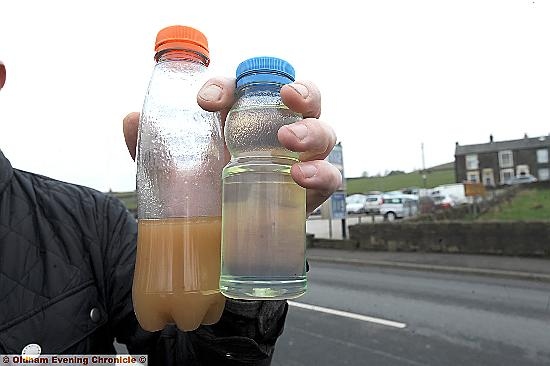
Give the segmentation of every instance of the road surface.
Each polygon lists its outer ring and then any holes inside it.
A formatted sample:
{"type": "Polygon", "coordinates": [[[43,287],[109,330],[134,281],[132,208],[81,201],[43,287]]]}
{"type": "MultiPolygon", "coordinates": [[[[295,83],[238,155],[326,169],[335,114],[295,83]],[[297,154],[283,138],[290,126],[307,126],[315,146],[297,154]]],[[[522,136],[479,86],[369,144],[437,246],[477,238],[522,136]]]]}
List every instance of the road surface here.
{"type": "Polygon", "coordinates": [[[278,340],[273,362],[275,366],[395,365],[514,365],[531,366],[550,365],[550,283],[475,276],[337,264],[311,262],[308,293],[291,303],[284,333],[278,340]]]}

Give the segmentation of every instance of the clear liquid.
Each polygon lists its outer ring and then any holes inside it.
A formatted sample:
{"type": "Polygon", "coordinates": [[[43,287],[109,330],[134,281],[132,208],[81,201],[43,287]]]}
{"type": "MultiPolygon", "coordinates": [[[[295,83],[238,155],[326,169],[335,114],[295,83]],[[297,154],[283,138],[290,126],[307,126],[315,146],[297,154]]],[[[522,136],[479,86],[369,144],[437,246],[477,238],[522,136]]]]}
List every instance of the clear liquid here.
{"type": "Polygon", "coordinates": [[[242,299],[288,299],[297,297],[305,293],[307,285],[305,267],[305,189],[297,185],[288,173],[280,173],[282,166],[275,164],[258,166],[248,166],[246,173],[225,175],[223,188],[222,265],[220,281],[220,290],[226,297],[242,299]]]}
{"type": "Polygon", "coordinates": [[[142,328],[148,331],[162,330],[168,323],[174,323],[183,331],[195,330],[201,324],[214,324],[221,318],[226,298],[219,292],[221,224],[221,217],[197,217],[195,218],[176,218],[157,220],[140,220],[138,226],[138,246],[133,286],[133,301],[135,313],[142,328]]]}

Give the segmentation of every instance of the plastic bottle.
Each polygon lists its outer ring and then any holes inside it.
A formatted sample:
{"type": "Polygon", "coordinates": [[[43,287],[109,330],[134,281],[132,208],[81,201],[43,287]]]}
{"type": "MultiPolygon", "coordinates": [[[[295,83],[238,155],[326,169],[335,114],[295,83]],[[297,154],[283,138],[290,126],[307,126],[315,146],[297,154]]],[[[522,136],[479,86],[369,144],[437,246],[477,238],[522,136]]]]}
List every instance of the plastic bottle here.
{"type": "Polygon", "coordinates": [[[136,316],[143,329],[150,331],[161,330],[167,323],[176,323],[181,330],[187,331],[195,329],[201,324],[212,324],[218,321],[223,310],[225,299],[219,291],[221,228],[221,174],[224,164],[224,143],[218,114],[204,111],[197,105],[196,94],[206,80],[209,57],[207,38],[200,32],[190,27],[170,26],[158,32],[155,47],[155,64],[145,98],[139,123],[137,160],[138,245],[133,287],[133,300],[136,316]]]}
{"type": "Polygon", "coordinates": [[[291,165],[298,162],[298,154],[283,147],[278,140],[277,133],[280,127],[298,121],[302,116],[288,109],[281,101],[280,90],[283,85],[294,81],[294,69],[287,61],[271,57],[256,57],[244,61],[237,67],[237,99],[227,118],[225,126],[225,139],[232,158],[223,171],[222,244],[222,266],[220,282],[220,289],[226,297],[242,299],[286,299],[298,297],[306,291],[305,253],[305,189],[296,184],[290,174],[291,165]]]}

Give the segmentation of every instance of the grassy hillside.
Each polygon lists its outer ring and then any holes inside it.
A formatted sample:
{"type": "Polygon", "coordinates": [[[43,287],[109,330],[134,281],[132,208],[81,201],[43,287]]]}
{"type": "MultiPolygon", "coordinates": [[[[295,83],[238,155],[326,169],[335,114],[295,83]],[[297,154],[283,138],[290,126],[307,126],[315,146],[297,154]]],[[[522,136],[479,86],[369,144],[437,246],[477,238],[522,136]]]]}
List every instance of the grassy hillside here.
{"type": "Polygon", "coordinates": [[[478,217],[477,220],[504,220],[508,221],[523,220],[550,220],[550,189],[544,188],[538,188],[534,189],[527,189],[519,191],[510,202],[494,208],[490,211],[478,217]]]}
{"type": "MultiPolygon", "coordinates": [[[[346,179],[347,189],[347,194],[361,193],[365,193],[369,191],[390,191],[410,187],[416,187],[423,188],[423,183],[422,174],[417,171],[410,173],[380,177],[352,178],[346,179]]],[[[454,169],[432,170],[426,172],[426,188],[432,188],[439,185],[455,183],[455,178],[454,169]]]]}
{"type": "Polygon", "coordinates": [[[126,207],[127,208],[131,211],[135,211],[137,208],[137,204],[136,195],[135,191],[131,191],[127,192],[110,192],[110,194],[120,199],[126,207]]]}

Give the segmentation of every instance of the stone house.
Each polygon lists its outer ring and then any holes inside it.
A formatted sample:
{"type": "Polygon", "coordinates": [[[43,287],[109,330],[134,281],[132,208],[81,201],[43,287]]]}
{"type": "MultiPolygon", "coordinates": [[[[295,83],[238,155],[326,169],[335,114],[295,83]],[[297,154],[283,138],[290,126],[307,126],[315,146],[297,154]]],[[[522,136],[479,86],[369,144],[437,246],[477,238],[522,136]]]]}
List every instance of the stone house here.
{"type": "Polygon", "coordinates": [[[481,182],[487,186],[496,186],[504,184],[509,179],[514,176],[530,174],[542,181],[550,181],[550,165],[549,161],[550,135],[530,138],[525,135],[523,139],[503,141],[494,141],[492,135],[487,143],[468,145],[461,145],[457,142],[455,148],[455,174],[457,182],[481,182]]]}

